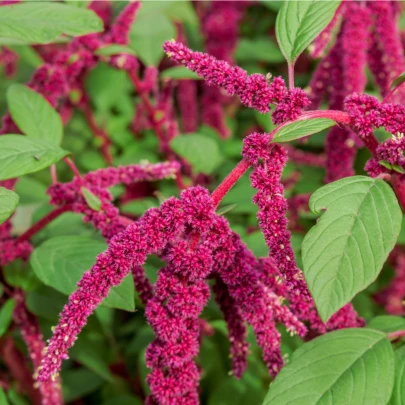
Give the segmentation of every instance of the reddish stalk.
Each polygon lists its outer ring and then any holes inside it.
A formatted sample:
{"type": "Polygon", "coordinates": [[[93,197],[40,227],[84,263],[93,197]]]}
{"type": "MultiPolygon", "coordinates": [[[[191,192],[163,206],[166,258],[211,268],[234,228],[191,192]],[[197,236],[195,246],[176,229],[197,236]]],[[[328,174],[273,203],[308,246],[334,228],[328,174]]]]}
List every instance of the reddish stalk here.
{"type": "Polygon", "coordinates": [[[76,177],[81,178],[81,175],[73,161],[69,158],[66,157],[62,159],[65,161],[65,162],[70,168],[76,177]]]}
{"type": "Polygon", "coordinates": [[[30,239],[37,233],[56,218],[62,214],[62,213],[67,212],[72,210],[72,204],[67,204],[60,207],[58,207],[53,210],[32,226],[25,232],[15,239],[15,245],[21,243],[30,239]]]}
{"type": "Polygon", "coordinates": [[[289,87],[290,89],[294,89],[294,63],[289,63],[288,66],[288,77],[289,87]]]}
{"type": "Polygon", "coordinates": [[[52,183],[53,185],[57,183],[58,182],[56,169],[56,165],[54,164],[55,165],[51,165],[50,170],[51,177],[52,183]]]}
{"type": "MultiPolygon", "coordinates": [[[[171,150],[167,142],[165,133],[161,125],[163,120],[157,120],[156,117],[157,110],[152,104],[146,92],[142,90],[142,85],[135,71],[129,72],[129,76],[136,91],[139,95],[148,113],[148,117],[157,136],[159,141],[161,151],[165,154],[170,161],[175,160],[175,155],[171,150]]],[[[175,182],[180,191],[187,188],[182,178],[180,173],[177,172],[175,182]]]]}
{"type": "Polygon", "coordinates": [[[101,144],[100,149],[102,155],[107,164],[110,166],[114,163],[110,151],[111,141],[106,131],[99,127],[95,119],[94,114],[91,108],[87,103],[82,108],[83,113],[88,124],[91,130],[95,137],[101,140],[101,144]]]}
{"type": "Polygon", "coordinates": [[[391,332],[387,334],[388,339],[393,340],[398,339],[396,338],[404,337],[405,335],[405,330],[401,330],[399,331],[391,332]]]}
{"type": "Polygon", "coordinates": [[[217,207],[221,201],[229,191],[248,169],[250,166],[246,160],[242,159],[237,165],[214,191],[211,195],[215,207],[217,207]]]}

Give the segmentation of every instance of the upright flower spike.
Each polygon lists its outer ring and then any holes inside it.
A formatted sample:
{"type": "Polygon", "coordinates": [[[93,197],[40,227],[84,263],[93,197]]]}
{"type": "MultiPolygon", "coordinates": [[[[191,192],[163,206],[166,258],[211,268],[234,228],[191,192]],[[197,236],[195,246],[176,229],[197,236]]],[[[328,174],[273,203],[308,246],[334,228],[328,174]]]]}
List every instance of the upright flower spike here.
{"type": "Polygon", "coordinates": [[[245,323],[240,310],[233,299],[230,295],[228,288],[221,278],[217,276],[213,290],[215,293],[215,299],[218,304],[221,311],[227,324],[229,341],[230,341],[230,350],[232,362],[232,370],[233,374],[237,379],[241,378],[247,367],[247,358],[249,350],[249,345],[246,340],[247,336],[247,331],[245,323]]]}
{"type": "MultiPolygon", "coordinates": [[[[379,78],[376,84],[380,84],[381,92],[383,96],[387,95],[392,82],[395,78],[405,70],[405,60],[399,31],[397,25],[397,10],[392,6],[392,2],[386,1],[372,1],[367,3],[374,17],[375,33],[375,39],[379,42],[373,44],[376,48],[377,56],[381,55],[379,66],[380,71],[375,71],[379,78]]],[[[405,95],[403,89],[398,89],[394,97],[396,101],[402,101],[405,95]]],[[[369,50],[373,54],[373,48],[369,50]]],[[[376,60],[375,56],[372,60],[376,60]]]]}
{"type": "MultiPolygon", "coordinates": [[[[34,370],[38,368],[44,355],[45,345],[41,331],[37,320],[28,310],[24,302],[25,298],[22,292],[19,291],[14,294],[14,298],[16,301],[16,306],[13,314],[13,318],[19,328],[22,337],[27,347],[29,356],[30,356],[34,370]]],[[[63,405],[63,400],[61,386],[59,378],[40,383],[36,382],[36,386],[39,390],[41,395],[42,405],[63,405]]],[[[35,371],[34,375],[34,379],[37,380],[37,374],[35,371]]]]}
{"type": "Polygon", "coordinates": [[[229,95],[237,94],[244,105],[254,108],[263,113],[270,112],[270,104],[281,101],[279,89],[280,83],[279,81],[269,84],[266,77],[259,74],[249,75],[242,69],[238,67],[233,67],[226,62],[218,60],[210,55],[198,52],[194,52],[182,44],[174,41],[169,41],[164,44],[164,49],[170,58],[176,62],[184,64],[187,68],[195,72],[200,76],[204,78],[208,85],[223,87],[229,95]]]}
{"type": "Polygon", "coordinates": [[[90,271],[87,271],[77,285],[77,290],[71,295],[60,316],[60,320],[48,345],[48,349],[38,373],[38,379],[45,382],[59,371],[62,360],[67,358],[68,349],[72,346],[81,330],[86,323],[89,316],[108,294],[112,287],[119,284],[134,266],[142,265],[149,254],[162,250],[167,243],[173,240],[182,232],[184,221],[184,215],[181,204],[178,200],[171,198],[163,203],[159,209],[150,209],[135,223],[127,227],[127,229],[111,239],[108,250],[98,256],[96,262],[90,271]]]}
{"type": "Polygon", "coordinates": [[[141,4],[139,1],[133,1],[128,4],[123,10],[117,18],[111,28],[105,39],[107,43],[108,42],[114,44],[127,45],[129,41],[129,37],[131,25],[135,20],[141,4]]]}

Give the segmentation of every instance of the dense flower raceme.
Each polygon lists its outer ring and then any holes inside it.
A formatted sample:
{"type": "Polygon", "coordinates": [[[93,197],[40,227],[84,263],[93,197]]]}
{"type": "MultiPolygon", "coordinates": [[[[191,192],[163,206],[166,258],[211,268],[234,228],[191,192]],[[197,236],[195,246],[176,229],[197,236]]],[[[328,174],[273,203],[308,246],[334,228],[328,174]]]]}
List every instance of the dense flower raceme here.
{"type": "Polygon", "coordinates": [[[290,241],[291,235],[287,227],[288,220],[286,216],[287,202],[284,196],[284,188],[280,181],[283,169],[287,159],[287,154],[280,146],[276,145],[269,146],[270,136],[266,134],[251,134],[244,142],[243,156],[254,168],[251,177],[252,186],[259,191],[254,198],[254,202],[259,206],[258,221],[270,251],[269,254],[279,271],[283,281],[287,287],[288,295],[293,312],[302,320],[308,320],[312,328],[323,333],[329,328],[344,327],[355,327],[363,324],[362,320],[358,318],[352,307],[349,305],[343,308],[325,325],[321,322],[316,312],[314,304],[301,271],[297,266],[290,241]]]}
{"type": "Polygon", "coordinates": [[[147,365],[153,370],[148,378],[152,393],[149,404],[180,403],[198,403],[198,373],[193,359],[198,353],[200,331],[198,317],[209,296],[209,288],[204,280],[211,274],[219,280],[215,288],[221,304],[230,328],[231,346],[235,375],[240,377],[246,365],[247,347],[244,322],[252,325],[271,374],[276,375],[283,363],[280,351],[280,336],[275,326],[277,322],[283,322],[292,333],[306,334],[306,328],[282,303],[282,288],[275,285],[275,267],[267,261],[258,262],[242,243],[237,235],[231,231],[225,219],[214,214],[214,206],[206,190],[197,186],[183,192],[180,200],[170,199],[158,209],[150,209],[139,220],[111,239],[109,249],[98,257],[95,265],[84,276],[61,314],[61,319],[50,341],[44,361],[38,372],[40,380],[45,381],[59,370],[61,362],[67,355],[67,351],[76,339],[87,318],[107,294],[111,287],[120,283],[129,271],[141,265],[149,254],[161,251],[168,265],[160,271],[153,293],[150,289],[145,290],[146,315],[156,334],[156,339],[147,350],[147,365]],[[227,311],[233,304],[241,311],[237,320],[231,320],[227,311]],[[179,379],[185,384],[175,384],[179,379]]]}

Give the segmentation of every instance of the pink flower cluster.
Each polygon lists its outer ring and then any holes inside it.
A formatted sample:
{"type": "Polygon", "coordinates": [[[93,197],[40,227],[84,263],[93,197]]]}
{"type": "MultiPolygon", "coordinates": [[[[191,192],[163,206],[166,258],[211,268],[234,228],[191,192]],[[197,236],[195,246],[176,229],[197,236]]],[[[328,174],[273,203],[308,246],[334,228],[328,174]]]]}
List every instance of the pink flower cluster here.
{"type": "MultiPolygon", "coordinates": [[[[45,350],[45,346],[37,319],[28,310],[24,302],[25,298],[22,292],[18,291],[14,294],[14,298],[16,301],[16,306],[13,314],[13,318],[20,330],[21,335],[27,347],[34,369],[35,370],[40,366],[45,350]]],[[[63,405],[63,400],[60,379],[51,380],[41,383],[36,383],[36,388],[38,388],[41,394],[42,405],[63,405]]],[[[38,379],[36,371],[34,374],[34,380],[38,379]]]]}
{"type": "Polygon", "coordinates": [[[263,113],[270,112],[270,103],[280,102],[283,98],[286,91],[284,83],[281,78],[275,78],[270,84],[266,77],[259,74],[247,75],[246,71],[238,67],[234,67],[224,61],[220,61],[210,55],[198,52],[194,52],[182,44],[174,41],[169,41],[164,44],[164,49],[170,58],[176,62],[183,64],[189,69],[195,72],[200,76],[204,78],[207,84],[212,86],[223,87],[229,95],[237,95],[241,100],[244,105],[258,110],[263,113]]]}
{"type": "Polygon", "coordinates": [[[120,218],[118,209],[112,203],[112,197],[107,188],[120,184],[125,184],[127,185],[145,181],[154,181],[169,178],[173,178],[180,168],[178,162],[168,162],[166,163],[137,165],[121,166],[117,168],[110,167],[105,169],[101,169],[87,174],[83,177],[75,177],[72,182],[63,184],[57,183],[48,189],[48,193],[51,197],[51,203],[57,205],[72,204],[72,208],[74,212],[85,214],[84,221],[93,223],[94,226],[101,231],[102,235],[108,240],[121,231],[126,227],[127,223],[120,218]],[[83,186],[101,200],[101,206],[99,211],[92,209],[87,203],[83,194],[83,186]]]}

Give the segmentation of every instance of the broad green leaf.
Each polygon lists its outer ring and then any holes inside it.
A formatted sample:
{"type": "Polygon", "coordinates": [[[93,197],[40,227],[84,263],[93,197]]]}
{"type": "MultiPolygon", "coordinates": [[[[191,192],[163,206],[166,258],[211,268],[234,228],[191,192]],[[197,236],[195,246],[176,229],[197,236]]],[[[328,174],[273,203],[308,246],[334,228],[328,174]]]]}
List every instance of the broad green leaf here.
{"type": "Polygon", "coordinates": [[[405,346],[401,346],[401,347],[394,351],[395,357],[395,375],[394,386],[392,396],[389,402],[389,405],[403,405],[405,402],[405,346]]]}
{"type": "Polygon", "coordinates": [[[36,172],[50,166],[70,153],[62,149],[43,140],[28,137],[20,135],[14,135],[4,135],[0,137],[0,180],[4,180],[18,177],[30,173],[36,172]]]}
{"type": "Polygon", "coordinates": [[[180,135],[175,137],[170,143],[173,150],[188,161],[192,165],[195,173],[203,172],[201,173],[211,174],[221,163],[223,159],[217,142],[206,135],[200,134],[191,134],[189,135],[180,135]]]}
{"type": "Polygon", "coordinates": [[[398,86],[402,84],[405,80],[405,72],[403,72],[392,82],[391,87],[391,89],[393,89],[398,86]]]}
{"type": "Polygon", "coordinates": [[[15,306],[16,303],[14,299],[10,298],[5,302],[2,305],[0,309],[0,337],[7,331],[11,323],[12,319],[12,317],[15,306]]]}
{"type": "Polygon", "coordinates": [[[331,315],[346,304],[360,291],[364,289],[376,279],[397,239],[401,228],[402,214],[393,190],[382,179],[374,179],[363,176],[355,176],[340,180],[322,187],[311,196],[309,203],[310,210],[317,214],[325,210],[314,227],[305,236],[302,248],[304,275],[322,320],[327,321],[331,315]]]}
{"type": "Polygon", "coordinates": [[[253,39],[244,38],[239,41],[238,46],[235,53],[235,57],[238,62],[245,62],[250,63],[258,61],[264,62],[275,63],[279,63],[284,62],[284,58],[280,50],[275,41],[270,38],[266,36],[267,37],[260,37],[253,39]]]}
{"type": "Polygon", "coordinates": [[[157,66],[164,55],[162,44],[166,41],[172,39],[176,34],[176,30],[174,25],[164,11],[165,4],[170,2],[153,2],[143,2],[137,18],[132,26],[130,36],[130,46],[136,53],[138,57],[144,64],[149,65],[157,66]]]}
{"type": "Polygon", "coordinates": [[[14,84],[8,89],[7,96],[8,106],[12,117],[14,121],[23,133],[28,136],[46,141],[55,145],[60,145],[63,135],[63,124],[60,116],[43,96],[31,89],[21,84],[14,84]]]}
{"type": "Polygon", "coordinates": [[[159,76],[163,79],[188,79],[199,80],[201,79],[196,73],[191,71],[183,66],[176,66],[164,70],[159,76]]]}
{"type": "Polygon", "coordinates": [[[368,328],[379,330],[386,333],[393,332],[401,330],[405,330],[405,318],[399,316],[385,315],[374,317],[367,325],[368,328]]]}
{"type": "Polygon", "coordinates": [[[63,34],[74,36],[79,36],[95,32],[99,32],[103,30],[103,25],[102,21],[93,11],[70,6],[63,4],[51,2],[30,2],[26,3],[11,5],[1,7],[0,12],[0,43],[2,38],[9,39],[14,39],[26,44],[44,44],[49,43],[59,36],[63,34]]]}
{"type": "Polygon", "coordinates": [[[309,0],[305,1],[289,0],[284,0],[283,4],[277,16],[276,25],[276,34],[279,45],[282,52],[289,63],[293,64],[299,56],[328,24],[332,19],[342,0],[309,0]]]}
{"type": "Polygon", "coordinates": [[[8,398],[11,405],[30,405],[30,404],[23,395],[18,392],[14,389],[10,388],[8,391],[8,398]]]}
{"type": "Polygon", "coordinates": [[[89,207],[96,211],[100,211],[101,209],[101,200],[93,193],[87,188],[85,187],[81,187],[81,191],[85,200],[89,207]]]}
{"type": "MultiPolygon", "coordinates": [[[[34,250],[31,256],[31,265],[38,278],[45,284],[67,295],[72,293],[76,289],[76,285],[86,270],[89,270],[95,262],[97,255],[106,250],[106,243],[87,236],[62,236],[50,239],[46,241],[34,250]]],[[[107,306],[132,311],[134,310],[134,287],[131,275],[128,275],[120,285],[115,287],[111,290],[109,295],[102,303],[107,306]]]]}
{"type": "Polygon", "coordinates": [[[120,54],[124,54],[135,55],[135,53],[131,48],[121,45],[116,44],[112,44],[110,45],[104,46],[98,49],[94,52],[96,55],[103,56],[110,56],[120,54]]]}
{"type": "Polygon", "coordinates": [[[390,343],[382,332],[366,329],[353,328],[331,332],[306,343],[293,353],[290,362],[284,367],[271,386],[262,405],[285,405],[289,404],[310,405],[357,405],[386,404],[390,397],[394,381],[394,354],[390,343]]]}
{"type": "Polygon", "coordinates": [[[5,188],[1,187],[0,188],[0,224],[10,217],[16,208],[18,204],[19,200],[19,196],[14,192],[5,188]]]}
{"type": "Polygon", "coordinates": [[[6,395],[2,387],[0,385],[0,404],[5,405],[9,405],[9,403],[7,399],[6,395]]]}
{"type": "Polygon", "coordinates": [[[336,122],[330,119],[324,118],[315,118],[306,120],[296,121],[281,127],[279,131],[277,131],[272,142],[287,142],[317,133],[332,126],[336,125],[336,122]]]}
{"type": "Polygon", "coordinates": [[[70,357],[77,361],[107,381],[113,382],[114,378],[108,366],[107,360],[104,354],[105,349],[102,344],[97,345],[97,343],[85,338],[87,336],[81,336],[77,343],[73,346],[69,353],[70,357]]]}
{"type": "Polygon", "coordinates": [[[96,390],[104,384],[105,384],[105,380],[104,380],[93,372],[83,368],[78,369],[74,369],[68,370],[64,373],[63,378],[63,394],[65,402],[68,403],[76,399],[79,399],[84,397],[90,393],[96,390]]]}

